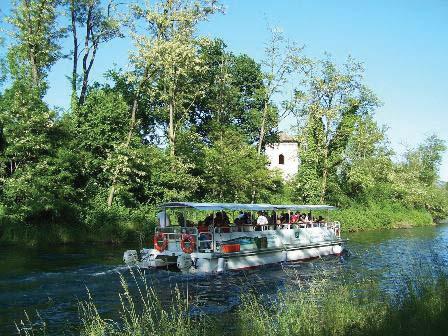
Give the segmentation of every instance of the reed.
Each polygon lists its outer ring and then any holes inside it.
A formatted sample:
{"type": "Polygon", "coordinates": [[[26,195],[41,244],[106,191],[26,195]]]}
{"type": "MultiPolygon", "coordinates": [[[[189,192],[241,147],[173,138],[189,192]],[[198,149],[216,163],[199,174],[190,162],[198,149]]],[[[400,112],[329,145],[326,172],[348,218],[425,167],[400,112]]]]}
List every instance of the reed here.
{"type": "MultiPolygon", "coordinates": [[[[292,280],[273,298],[269,298],[252,291],[242,294],[239,309],[224,316],[205,316],[193,317],[190,313],[190,304],[177,288],[174,292],[171,304],[163,305],[155,292],[147,283],[146,276],[138,271],[131,270],[132,282],[136,282],[131,290],[126,280],[120,274],[122,290],[119,295],[121,304],[119,318],[115,320],[104,318],[99,312],[89,291],[87,300],[79,304],[80,321],[79,334],[83,336],[117,335],[122,336],[161,336],[238,335],[245,336],[264,335],[268,336],[281,335],[405,335],[446,335],[448,328],[448,279],[446,275],[440,274],[435,277],[424,277],[408,281],[404,290],[391,295],[382,292],[376,282],[363,280],[356,283],[339,281],[325,277],[311,281],[303,282],[297,277],[287,275],[292,280]]],[[[45,322],[32,323],[26,314],[26,319],[17,324],[18,335],[46,335],[45,322]]]]}
{"type": "Polygon", "coordinates": [[[448,328],[448,281],[446,277],[440,276],[430,281],[426,280],[408,283],[408,290],[405,294],[400,293],[393,297],[387,296],[379,290],[377,285],[367,281],[356,284],[346,284],[332,285],[326,280],[319,281],[311,284],[307,290],[300,290],[290,287],[283,292],[274,300],[265,300],[254,293],[243,294],[243,302],[238,311],[238,335],[246,336],[253,335],[368,335],[446,335],[448,328]]]}

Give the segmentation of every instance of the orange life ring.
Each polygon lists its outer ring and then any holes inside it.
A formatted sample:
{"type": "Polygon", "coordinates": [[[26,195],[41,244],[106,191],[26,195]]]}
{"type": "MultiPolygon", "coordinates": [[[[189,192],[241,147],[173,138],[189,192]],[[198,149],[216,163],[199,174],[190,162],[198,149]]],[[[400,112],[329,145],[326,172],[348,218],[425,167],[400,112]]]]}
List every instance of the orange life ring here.
{"type": "Polygon", "coordinates": [[[189,234],[183,234],[180,241],[181,248],[183,252],[188,253],[192,253],[195,249],[196,245],[195,238],[193,235],[189,234]],[[188,243],[188,245],[185,244],[188,243]]]}
{"type": "Polygon", "coordinates": [[[168,240],[166,235],[161,232],[157,232],[154,236],[153,240],[155,249],[160,252],[162,252],[167,248],[168,244],[168,240]],[[159,242],[162,242],[160,245],[159,242]]]}

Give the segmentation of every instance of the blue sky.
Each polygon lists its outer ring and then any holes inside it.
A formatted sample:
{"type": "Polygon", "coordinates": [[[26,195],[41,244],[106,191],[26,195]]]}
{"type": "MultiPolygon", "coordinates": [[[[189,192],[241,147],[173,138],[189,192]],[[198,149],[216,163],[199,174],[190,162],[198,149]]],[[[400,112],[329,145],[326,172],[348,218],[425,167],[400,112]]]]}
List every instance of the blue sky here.
{"type": "MultiPolygon", "coordinates": [[[[264,44],[268,37],[267,24],[281,27],[288,38],[305,46],[305,54],[312,57],[323,57],[324,52],[329,52],[337,63],[343,63],[349,54],[365,64],[365,82],[379,97],[384,104],[376,111],[376,119],[389,127],[388,134],[393,148],[398,153],[423,141],[426,136],[436,134],[448,142],[448,113],[445,100],[448,95],[448,0],[415,1],[411,0],[377,1],[333,0],[224,0],[226,15],[216,15],[200,26],[200,32],[206,36],[222,38],[234,53],[246,53],[259,61],[263,55],[264,44]]],[[[93,70],[93,79],[102,80],[102,74],[114,64],[125,68],[128,52],[133,47],[128,40],[119,40],[111,43],[98,53],[98,58],[93,70]]],[[[69,83],[65,76],[70,73],[70,62],[64,59],[55,65],[49,78],[51,87],[46,98],[50,105],[67,107],[69,83]]],[[[443,180],[448,180],[448,154],[445,154],[440,174],[443,180]]],[[[7,12],[6,0],[1,0],[3,12],[7,12]]],[[[284,129],[288,128],[288,121],[281,123],[284,129]]]]}

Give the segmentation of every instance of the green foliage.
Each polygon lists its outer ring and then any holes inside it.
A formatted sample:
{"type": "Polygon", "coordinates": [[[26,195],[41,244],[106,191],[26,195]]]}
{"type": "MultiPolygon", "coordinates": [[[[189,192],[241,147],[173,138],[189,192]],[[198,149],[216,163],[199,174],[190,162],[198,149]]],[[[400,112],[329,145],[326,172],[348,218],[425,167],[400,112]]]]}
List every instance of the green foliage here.
{"type": "Polygon", "coordinates": [[[267,162],[265,156],[259,155],[254,147],[246,144],[237,132],[227,131],[224,135],[222,140],[215,141],[214,145],[204,150],[203,155],[203,172],[201,176],[208,183],[204,186],[205,200],[218,200],[232,202],[250,203],[255,196],[257,202],[266,202],[271,198],[271,194],[277,193],[282,181],[277,177],[277,178],[266,168],[267,162]]]}
{"type": "Polygon", "coordinates": [[[0,240],[61,241],[85,240],[120,241],[137,238],[151,230],[154,221],[153,210],[157,204],[169,201],[194,201],[298,203],[331,203],[344,209],[339,214],[341,221],[351,229],[426,224],[446,217],[448,213],[448,191],[436,180],[445,143],[433,135],[417,148],[408,151],[403,162],[395,163],[384,130],[373,119],[373,109],[379,104],[377,98],[363,83],[363,67],[351,59],[341,68],[328,59],[313,61],[303,56],[301,48],[287,42],[279,30],[274,29],[266,46],[264,60],[260,64],[247,55],[237,55],[228,51],[224,41],[197,37],[198,24],[222,9],[215,0],[192,2],[185,0],[156,1],[132,7],[133,24],[128,21],[136,48],[128,60],[132,71],[109,70],[107,83],[89,84],[88,77],[99,45],[122,35],[119,8],[111,3],[107,8],[99,1],[14,0],[9,20],[12,38],[0,56],[2,89],[0,99],[0,240]],[[265,145],[276,141],[279,122],[287,112],[293,112],[298,122],[300,168],[293,181],[285,183],[278,173],[267,169],[267,157],[262,153],[265,145]],[[52,66],[64,53],[73,55],[71,109],[58,115],[44,101],[48,75],[52,66]],[[68,31],[60,27],[60,8],[70,12],[73,50],[64,50],[59,43],[68,31]],[[297,81],[293,100],[279,104],[280,97],[293,77],[297,81]],[[82,60],[82,74],[78,74],[78,58],[82,60]]]}
{"type": "Polygon", "coordinates": [[[60,50],[59,39],[65,35],[65,30],[58,27],[56,22],[58,0],[13,0],[11,15],[6,19],[12,26],[10,34],[16,43],[9,50],[8,57],[10,72],[13,77],[17,79],[31,79],[34,86],[41,93],[45,92],[45,85],[44,80],[50,67],[54,64],[61,55],[60,50]]]}
{"type": "Polygon", "coordinates": [[[341,70],[331,60],[324,60],[312,66],[306,74],[304,90],[297,89],[294,102],[294,111],[299,123],[304,124],[300,129],[299,136],[301,145],[299,151],[302,167],[297,176],[297,187],[303,195],[302,200],[306,202],[323,202],[328,199],[331,191],[329,187],[337,176],[337,172],[344,160],[346,150],[355,130],[358,120],[370,112],[378,103],[377,98],[361,83],[363,70],[360,64],[350,59],[341,70]]]}
{"type": "Polygon", "coordinates": [[[423,209],[409,208],[397,202],[384,201],[379,203],[359,204],[353,204],[349,207],[334,212],[331,217],[336,220],[340,221],[343,225],[344,229],[351,231],[379,229],[402,228],[416,226],[433,225],[433,218],[429,212],[423,209]]]}
{"type": "Polygon", "coordinates": [[[309,289],[303,290],[291,288],[280,294],[277,300],[264,303],[259,296],[251,293],[243,295],[243,303],[239,310],[239,326],[238,335],[368,335],[444,335],[448,326],[445,316],[448,312],[448,305],[446,300],[448,295],[448,283],[444,275],[430,282],[420,280],[410,284],[411,288],[416,288],[409,294],[404,296],[400,304],[396,304],[393,299],[385,297],[372,282],[366,281],[356,285],[334,285],[324,281],[312,283],[309,289]]]}

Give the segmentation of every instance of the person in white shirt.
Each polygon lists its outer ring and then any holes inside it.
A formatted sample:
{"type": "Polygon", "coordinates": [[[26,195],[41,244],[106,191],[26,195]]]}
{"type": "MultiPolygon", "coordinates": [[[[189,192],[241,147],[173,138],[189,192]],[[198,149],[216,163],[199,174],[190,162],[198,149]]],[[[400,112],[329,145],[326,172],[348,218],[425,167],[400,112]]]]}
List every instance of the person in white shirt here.
{"type": "Polygon", "coordinates": [[[261,212],[258,213],[259,215],[257,219],[257,226],[258,226],[268,225],[268,220],[266,216],[261,212]]]}
{"type": "Polygon", "coordinates": [[[158,220],[159,224],[160,227],[162,228],[170,226],[170,221],[168,215],[167,215],[165,210],[161,210],[157,215],[158,220]]]}

